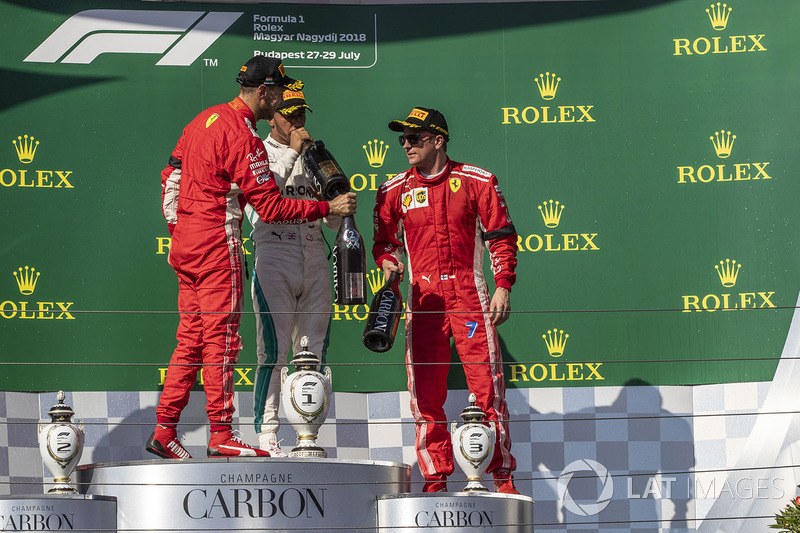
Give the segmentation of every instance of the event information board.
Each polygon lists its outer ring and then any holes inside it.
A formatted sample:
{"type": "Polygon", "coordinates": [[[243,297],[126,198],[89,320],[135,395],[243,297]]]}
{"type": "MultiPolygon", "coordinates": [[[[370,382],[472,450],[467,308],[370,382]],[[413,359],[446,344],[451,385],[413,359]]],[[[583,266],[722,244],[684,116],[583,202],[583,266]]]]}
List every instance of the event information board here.
{"type": "MultiPolygon", "coordinates": [[[[0,58],[3,97],[0,101],[0,183],[4,201],[0,263],[0,390],[158,390],[175,343],[177,282],[167,259],[170,237],[160,210],[159,174],[183,128],[201,109],[235,98],[239,66],[256,53],[282,58],[290,76],[303,80],[310,106],[307,129],[333,152],[359,195],[357,222],[368,243],[372,234],[371,214],[377,187],[409,165],[387,123],[419,105],[444,112],[451,127],[450,156],[496,173],[518,232],[518,281],[512,292],[512,318],[500,328],[508,387],[606,386],[642,381],[659,385],[772,380],[798,294],[798,180],[797,29],[800,4],[794,0],[733,0],[725,4],[692,0],[499,3],[369,6],[99,1],[56,2],[0,2],[4,48],[0,58]]],[[[387,354],[370,353],[360,344],[367,306],[333,306],[330,351],[335,391],[404,390],[403,334],[387,354]]],[[[237,387],[252,387],[255,359],[255,325],[248,294],[237,387]]],[[[370,296],[383,281],[374,264],[368,264],[370,296]]],[[[464,385],[460,367],[453,365],[451,386],[464,385]]],[[[244,242],[245,255],[252,269],[252,242],[244,242]]]]}

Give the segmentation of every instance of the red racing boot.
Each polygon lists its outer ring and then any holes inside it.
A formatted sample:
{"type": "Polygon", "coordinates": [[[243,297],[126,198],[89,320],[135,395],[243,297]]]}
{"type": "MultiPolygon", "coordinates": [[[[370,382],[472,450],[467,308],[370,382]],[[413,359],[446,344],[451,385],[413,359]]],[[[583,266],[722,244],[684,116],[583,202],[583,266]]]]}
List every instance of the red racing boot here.
{"type": "Polygon", "coordinates": [[[438,492],[447,492],[447,477],[440,474],[427,478],[422,490],[423,493],[438,492]]]}
{"type": "Polygon", "coordinates": [[[242,440],[239,433],[228,430],[212,432],[207,450],[208,457],[231,457],[250,456],[268,457],[271,455],[267,451],[251,447],[242,440]]]}
{"type": "Polygon", "coordinates": [[[494,480],[495,492],[509,494],[520,494],[514,484],[514,478],[509,469],[497,469],[492,472],[494,480]]]}
{"type": "Polygon", "coordinates": [[[160,457],[167,459],[187,459],[192,457],[177,439],[177,431],[173,428],[158,425],[148,440],[146,446],[147,451],[160,457]]]}

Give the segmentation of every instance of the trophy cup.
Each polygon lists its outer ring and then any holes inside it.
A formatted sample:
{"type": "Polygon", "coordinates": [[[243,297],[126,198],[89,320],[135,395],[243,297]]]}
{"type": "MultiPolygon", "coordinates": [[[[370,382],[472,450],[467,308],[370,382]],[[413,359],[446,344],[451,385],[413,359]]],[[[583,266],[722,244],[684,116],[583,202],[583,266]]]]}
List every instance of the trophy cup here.
{"type": "Polygon", "coordinates": [[[483,421],[486,415],[479,406],[475,405],[476,397],[475,393],[470,393],[469,398],[470,405],[465,408],[460,415],[464,422],[463,426],[457,427],[457,422],[453,421],[451,425],[452,442],[455,459],[459,466],[466,475],[468,482],[463,492],[482,491],[488,491],[481,482],[483,475],[488,467],[491,460],[495,441],[495,431],[494,422],[490,421],[488,427],[483,421]]]}
{"type": "Polygon", "coordinates": [[[83,450],[84,436],[84,426],[82,420],[79,426],[72,423],[73,410],[64,403],[65,397],[64,390],[57,393],[58,404],[52,407],[48,413],[51,417],[50,424],[45,420],[40,420],[38,426],[38,436],[40,452],[44,463],[54,476],[55,486],[48,491],[49,494],[78,494],[77,490],[69,485],[70,475],[79,461],[83,450]]]}
{"type": "Polygon", "coordinates": [[[301,339],[301,351],[294,356],[292,363],[295,367],[295,372],[288,376],[288,366],[281,369],[281,392],[282,402],[288,420],[298,434],[297,445],[289,454],[290,457],[327,457],[325,450],[316,444],[318,430],[327,417],[331,392],[331,370],[326,367],[323,375],[318,371],[320,364],[318,356],[308,350],[309,340],[305,335],[301,339]]]}

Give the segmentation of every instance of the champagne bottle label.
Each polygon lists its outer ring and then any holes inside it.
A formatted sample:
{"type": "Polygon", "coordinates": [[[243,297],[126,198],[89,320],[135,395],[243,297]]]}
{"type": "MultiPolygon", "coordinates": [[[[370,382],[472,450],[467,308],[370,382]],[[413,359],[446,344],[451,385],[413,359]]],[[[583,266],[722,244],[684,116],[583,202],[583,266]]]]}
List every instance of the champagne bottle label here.
{"type": "Polygon", "coordinates": [[[329,178],[332,176],[343,173],[341,171],[338,167],[335,162],[330,160],[327,160],[319,162],[319,166],[322,172],[329,178]]]}
{"type": "Polygon", "coordinates": [[[347,273],[347,281],[345,285],[347,292],[346,297],[352,299],[361,299],[364,292],[364,276],[363,272],[355,272],[353,273],[347,273]]]}
{"type": "Polygon", "coordinates": [[[399,282],[396,274],[392,274],[385,284],[378,292],[373,299],[362,339],[363,344],[370,350],[381,353],[389,350],[393,345],[397,330],[402,309],[402,300],[399,290],[399,282]]]}
{"type": "Polygon", "coordinates": [[[388,328],[390,324],[390,314],[394,309],[397,298],[391,290],[385,290],[378,295],[378,304],[377,313],[375,316],[375,320],[374,329],[384,333],[388,333],[388,328]]]}
{"type": "Polygon", "coordinates": [[[359,235],[356,230],[347,230],[344,235],[344,242],[347,249],[361,250],[361,240],[359,235]]]}

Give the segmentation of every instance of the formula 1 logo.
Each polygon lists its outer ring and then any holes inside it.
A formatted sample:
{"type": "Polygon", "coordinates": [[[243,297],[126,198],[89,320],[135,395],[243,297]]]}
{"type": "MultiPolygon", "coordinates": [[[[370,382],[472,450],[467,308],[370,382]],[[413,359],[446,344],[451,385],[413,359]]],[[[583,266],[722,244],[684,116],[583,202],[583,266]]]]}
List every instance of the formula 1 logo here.
{"type": "Polygon", "coordinates": [[[160,66],[189,66],[207,49],[244,13],[242,12],[165,11],[96,9],[83,11],[72,16],[57,29],[23,61],[27,62],[89,64],[100,55],[107,53],[164,54],[156,64],[160,66]]]}

